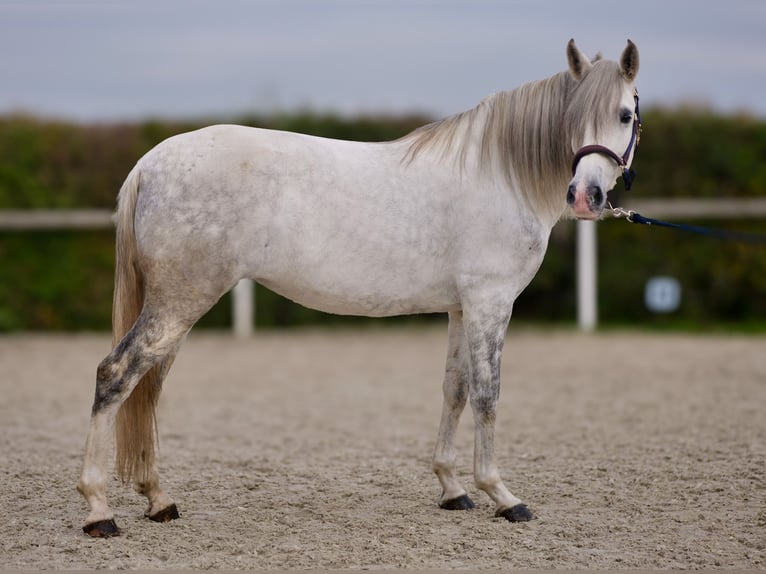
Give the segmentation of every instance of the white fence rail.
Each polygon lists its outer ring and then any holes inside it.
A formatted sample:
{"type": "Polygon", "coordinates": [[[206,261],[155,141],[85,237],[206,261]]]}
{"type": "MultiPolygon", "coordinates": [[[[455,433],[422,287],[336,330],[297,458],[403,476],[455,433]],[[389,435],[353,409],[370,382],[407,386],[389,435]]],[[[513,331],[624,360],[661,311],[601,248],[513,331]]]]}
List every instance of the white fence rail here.
{"type": "MultiPolygon", "coordinates": [[[[38,231],[71,230],[106,229],[114,226],[113,211],[104,209],[78,210],[60,209],[56,210],[0,210],[0,231],[38,231]]],[[[232,331],[238,337],[248,337],[252,335],[254,322],[254,303],[255,297],[253,280],[242,279],[232,290],[232,331]]]]}
{"type": "Polygon", "coordinates": [[[105,209],[78,210],[63,209],[53,210],[28,209],[24,210],[0,210],[0,231],[33,231],[79,229],[96,229],[113,227],[113,212],[105,209]]]}
{"type": "MultiPolygon", "coordinates": [[[[633,201],[623,207],[653,218],[683,219],[706,218],[716,219],[737,218],[766,218],[766,198],[750,199],[677,199],[633,201]]],[[[0,210],[0,231],[38,231],[72,229],[92,229],[113,227],[113,212],[105,209],[83,210],[0,210]]],[[[598,326],[597,285],[597,242],[596,223],[579,220],[577,228],[577,317],[579,328],[584,331],[591,331],[598,326]]],[[[254,307],[254,286],[251,280],[241,280],[232,291],[232,330],[237,337],[249,337],[253,331],[254,307]]]]}

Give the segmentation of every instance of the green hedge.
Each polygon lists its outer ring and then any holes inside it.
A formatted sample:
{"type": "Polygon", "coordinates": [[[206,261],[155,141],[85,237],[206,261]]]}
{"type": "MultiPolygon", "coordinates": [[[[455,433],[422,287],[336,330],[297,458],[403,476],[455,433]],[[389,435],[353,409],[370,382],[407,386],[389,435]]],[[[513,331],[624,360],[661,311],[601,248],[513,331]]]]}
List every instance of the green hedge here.
{"type": "MultiPolygon", "coordinates": [[[[691,328],[766,328],[766,248],[759,246],[719,241],[615,221],[599,223],[599,310],[602,325],[684,326],[691,328]],[[667,316],[652,315],[643,306],[643,290],[646,280],[653,275],[670,275],[679,279],[683,288],[681,309],[667,316]]],[[[0,209],[39,208],[112,208],[122,181],[141,154],[171,135],[213,123],[218,120],[177,123],[150,121],[138,124],[80,125],[21,116],[0,117],[0,209]]],[[[108,329],[111,310],[114,237],[110,231],[0,232],[0,331],[35,329],[108,329]]],[[[697,110],[653,110],[644,113],[644,133],[634,166],[639,175],[630,194],[636,197],[753,197],[766,195],[766,122],[743,116],[719,116],[697,110]]],[[[561,222],[554,231],[548,253],[539,274],[517,302],[514,315],[519,320],[573,323],[575,316],[574,222],[561,222]]],[[[234,118],[232,122],[354,140],[378,141],[395,139],[429,120],[423,117],[382,118],[366,117],[347,119],[329,115],[305,113],[267,118],[255,117],[234,118]]],[[[258,286],[256,305],[257,326],[276,327],[311,324],[364,323],[372,320],[328,316],[298,306],[258,286]]],[[[201,326],[224,327],[231,323],[228,294],[201,322],[201,326]]],[[[740,230],[766,232],[765,220],[694,222],[740,230]]],[[[612,198],[626,197],[619,190],[612,198]]],[[[387,321],[412,321],[408,318],[387,321]]]]}

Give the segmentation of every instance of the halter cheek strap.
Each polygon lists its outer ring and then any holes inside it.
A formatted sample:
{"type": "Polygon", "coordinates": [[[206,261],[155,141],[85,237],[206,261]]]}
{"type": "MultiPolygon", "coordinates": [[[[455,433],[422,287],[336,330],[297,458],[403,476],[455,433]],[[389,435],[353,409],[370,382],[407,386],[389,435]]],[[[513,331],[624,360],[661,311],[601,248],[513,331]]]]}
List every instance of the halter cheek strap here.
{"type": "Polygon", "coordinates": [[[602,154],[614,160],[622,171],[622,175],[625,185],[625,190],[630,190],[635,176],[635,172],[627,167],[628,161],[632,152],[639,144],[642,126],[639,108],[639,99],[637,89],[634,93],[635,108],[631,139],[624,154],[620,156],[612,150],[603,145],[595,144],[584,146],[577,151],[574,157],[572,167],[572,175],[574,176],[578,165],[581,159],[586,156],[595,153],[602,154]]]}

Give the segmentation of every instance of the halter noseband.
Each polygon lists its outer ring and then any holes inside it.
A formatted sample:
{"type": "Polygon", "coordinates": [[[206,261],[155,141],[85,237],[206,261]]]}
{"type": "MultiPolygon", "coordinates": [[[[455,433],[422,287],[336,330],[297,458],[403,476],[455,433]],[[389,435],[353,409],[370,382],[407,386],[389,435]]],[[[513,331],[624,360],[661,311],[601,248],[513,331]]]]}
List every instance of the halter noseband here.
{"type": "Polygon", "coordinates": [[[639,98],[637,88],[634,93],[635,106],[631,139],[624,154],[620,156],[612,150],[603,145],[595,144],[583,146],[575,154],[572,166],[572,175],[574,176],[580,160],[587,155],[598,153],[606,156],[614,160],[622,171],[622,175],[625,185],[625,190],[630,190],[633,181],[635,177],[635,172],[627,167],[627,163],[634,148],[638,146],[640,140],[642,125],[639,107],[639,98]]]}

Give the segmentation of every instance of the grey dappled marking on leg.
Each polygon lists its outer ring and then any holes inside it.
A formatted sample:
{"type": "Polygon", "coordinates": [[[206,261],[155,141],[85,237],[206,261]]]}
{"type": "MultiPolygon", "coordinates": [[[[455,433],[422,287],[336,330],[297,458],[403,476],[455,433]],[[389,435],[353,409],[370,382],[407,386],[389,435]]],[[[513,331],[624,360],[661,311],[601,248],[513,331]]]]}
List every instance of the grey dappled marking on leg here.
{"type": "Polygon", "coordinates": [[[441,483],[442,489],[439,505],[442,508],[451,510],[472,508],[473,504],[456,476],[456,452],[454,442],[460,416],[467,402],[469,369],[461,312],[450,313],[448,332],[448,348],[443,387],[443,405],[440,425],[432,464],[432,468],[441,483]]]}
{"type": "Polygon", "coordinates": [[[470,377],[469,400],[473,411],[475,428],[474,461],[474,477],[477,487],[487,493],[496,504],[496,514],[521,505],[521,501],[512,494],[503,483],[495,462],[494,449],[494,427],[496,419],[496,406],[500,390],[500,365],[506,329],[510,318],[510,310],[505,313],[501,313],[490,305],[472,310],[470,317],[465,323],[465,329],[470,357],[470,377]]]}

